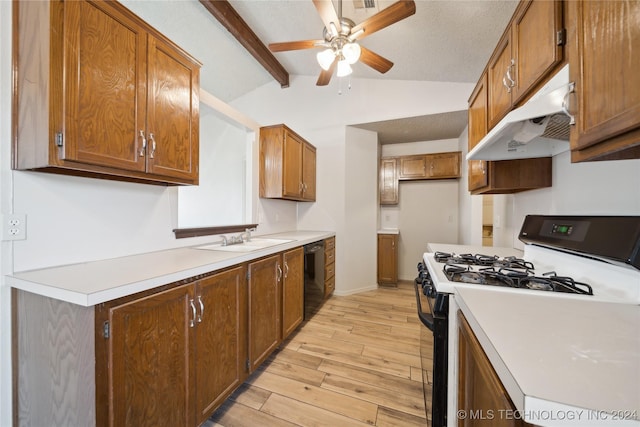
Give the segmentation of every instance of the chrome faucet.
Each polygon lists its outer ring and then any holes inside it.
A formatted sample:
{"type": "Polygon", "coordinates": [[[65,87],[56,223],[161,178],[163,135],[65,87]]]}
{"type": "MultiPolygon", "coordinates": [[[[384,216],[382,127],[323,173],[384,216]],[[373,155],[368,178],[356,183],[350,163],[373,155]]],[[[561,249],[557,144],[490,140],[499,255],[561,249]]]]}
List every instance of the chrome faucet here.
{"type": "Polygon", "coordinates": [[[244,233],[241,234],[240,237],[241,238],[243,242],[247,242],[251,240],[251,232],[256,230],[255,226],[254,228],[246,228],[244,233]]]}

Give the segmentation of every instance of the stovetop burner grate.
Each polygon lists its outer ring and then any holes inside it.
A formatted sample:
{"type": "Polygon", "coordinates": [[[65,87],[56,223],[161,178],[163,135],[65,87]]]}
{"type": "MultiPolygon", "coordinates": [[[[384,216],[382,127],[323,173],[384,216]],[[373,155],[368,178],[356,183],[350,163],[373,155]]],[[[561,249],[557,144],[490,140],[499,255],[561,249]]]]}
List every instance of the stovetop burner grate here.
{"type": "Polygon", "coordinates": [[[549,272],[537,277],[533,263],[514,257],[501,257],[479,254],[463,254],[459,255],[440,252],[436,252],[434,256],[437,262],[444,263],[443,271],[448,279],[453,282],[472,284],[497,286],[535,290],[570,293],[588,295],[593,295],[593,291],[590,285],[576,281],[569,277],[557,276],[556,272],[549,272]]]}

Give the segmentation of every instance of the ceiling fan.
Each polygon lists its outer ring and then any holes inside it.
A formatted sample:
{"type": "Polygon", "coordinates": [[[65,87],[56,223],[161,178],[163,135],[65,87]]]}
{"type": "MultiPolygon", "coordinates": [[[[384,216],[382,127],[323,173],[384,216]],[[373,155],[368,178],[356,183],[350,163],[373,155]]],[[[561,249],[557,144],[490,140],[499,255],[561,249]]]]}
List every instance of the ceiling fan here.
{"type": "Polygon", "coordinates": [[[357,41],[414,14],[416,9],[414,0],[404,0],[396,2],[357,25],[351,20],[342,16],[342,0],[338,0],[338,13],[335,9],[331,0],[312,0],[325,26],[322,40],[308,40],[274,43],[269,44],[269,49],[273,52],[318,48],[326,48],[321,52],[317,54],[317,59],[322,69],[316,84],[320,86],[327,85],[336,69],[339,77],[351,74],[352,70],[350,65],[360,61],[381,73],[385,73],[393,66],[393,62],[358,44],[357,41]]]}

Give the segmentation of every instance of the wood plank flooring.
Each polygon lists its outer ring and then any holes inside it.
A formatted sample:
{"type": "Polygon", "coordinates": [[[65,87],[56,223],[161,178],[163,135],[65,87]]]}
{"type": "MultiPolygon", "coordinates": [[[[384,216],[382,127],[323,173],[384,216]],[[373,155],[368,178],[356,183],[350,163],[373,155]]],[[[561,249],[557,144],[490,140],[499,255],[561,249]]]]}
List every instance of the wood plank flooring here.
{"type": "Polygon", "coordinates": [[[207,427],[300,426],[430,426],[425,414],[419,344],[421,326],[416,314],[416,304],[413,283],[399,283],[398,288],[383,288],[346,297],[333,296],[307,317],[306,321],[280,347],[217,411],[203,426],[207,427]]]}

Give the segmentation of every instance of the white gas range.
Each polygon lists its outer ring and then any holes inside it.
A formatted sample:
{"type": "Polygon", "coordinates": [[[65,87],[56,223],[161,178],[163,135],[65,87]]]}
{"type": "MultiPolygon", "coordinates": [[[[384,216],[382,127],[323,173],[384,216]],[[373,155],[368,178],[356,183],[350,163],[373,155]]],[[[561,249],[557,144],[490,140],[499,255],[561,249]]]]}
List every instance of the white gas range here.
{"type": "Polygon", "coordinates": [[[434,318],[446,318],[447,337],[438,340],[434,331],[434,426],[457,425],[458,327],[456,312],[460,309],[467,318],[520,414],[531,424],[550,426],[567,426],[640,425],[640,253],[640,217],[554,217],[532,216],[526,218],[520,238],[525,241],[524,252],[515,249],[436,244],[429,244],[429,252],[424,254],[423,263],[430,276],[422,290],[429,295],[434,318]],[[438,403],[436,379],[443,364],[447,373],[444,377],[446,396],[438,403]],[[436,346],[446,342],[446,362],[437,366],[436,346]],[[591,254],[576,255],[583,245],[589,248],[591,254]],[[617,223],[610,232],[602,234],[613,222],[617,223]],[[447,264],[444,253],[454,258],[447,264]],[[505,260],[516,264],[505,265],[505,260]]]}

